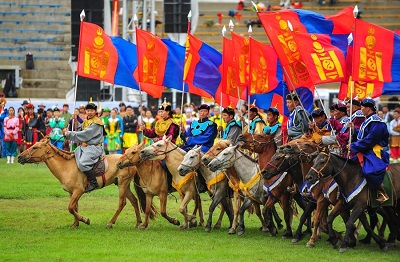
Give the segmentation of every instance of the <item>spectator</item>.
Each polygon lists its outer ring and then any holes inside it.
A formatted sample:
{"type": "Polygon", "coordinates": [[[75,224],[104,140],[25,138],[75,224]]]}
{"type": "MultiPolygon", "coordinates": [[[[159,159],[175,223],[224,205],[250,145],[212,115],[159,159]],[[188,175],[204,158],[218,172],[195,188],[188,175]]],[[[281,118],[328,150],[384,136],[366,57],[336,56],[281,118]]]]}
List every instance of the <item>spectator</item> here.
{"type": "Polygon", "coordinates": [[[126,114],[126,106],[124,102],[120,102],[119,107],[119,116],[121,116],[123,118],[126,114]]]}
{"type": "MultiPolygon", "coordinates": [[[[147,109],[145,112],[145,117],[143,118],[143,122],[146,128],[150,130],[154,128],[155,124],[155,120],[152,115],[152,113],[150,109],[147,109]]],[[[148,138],[144,136],[143,135],[143,139],[145,143],[145,146],[152,144],[153,140],[148,138]]]]}
{"type": "Polygon", "coordinates": [[[69,121],[72,115],[69,111],[69,107],[68,103],[65,103],[63,106],[62,112],[60,113],[60,117],[64,118],[65,122],[65,124],[64,128],[68,127],[69,121]]]}
{"type": "Polygon", "coordinates": [[[238,2],[237,9],[238,11],[243,10],[244,6],[245,8],[244,2],[245,1],[241,0],[238,2]]]}
{"type": "Polygon", "coordinates": [[[123,118],[124,131],[123,140],[123,149],[127,149],[138,143],[137,129],[138,123],[138,119],[134,112],[133,108],[129,105],[126,110],[126,114],[123,118]]]}
{"type": "Polygon", "coordinates": [[[87,118],[85,106],[86,105],[82,104],[79,106],[79,117],[84,120],[87,118]]]}
{"type": "Polygon", "coordinates": [[[30,103],[26,100],[25,99],[21,105],[23,108],[26,115],[27,112],[27,105],[30,103]]]}
{"type": "Polygon", "coordinates": [[[6,155],[6,151],[4,145],[3,145],[4,127],[4,120],[8,115],[8,110],[4,108],[6,103],[6,101],[4,93],[0,93],[0,157],[4,157],[6,155]]]}
{"type": "MultiPolygon", "coordinates": [[[[80,115],[79,110],[78,108],[75,108],[74,113],[71,117],[69,121],[68,127],[68,131],[77,131],[80,124],[81,125],[83,123],[84,119],[83,119],[78,115],[80,115]]],[[[64,143],[64,149],[65,147],[67,152],[68,151],[74,152],[77,146],[77,144],[76,142],[72,142],[65,140],[64,143]]]]}
{"type": "Polygon", "coordinates": [[[46,110],[45,124],[46,128],[46,135],[49,135],[50,134],[52,129],[49,124],[49,123],[53,116],[53,110],[50,108],[46,110]]]}
{"type": "Polygon", "coordinates": [[[19,154],[24,151],[23,134],[22,136],[23,121],[25,116],[25,112],[23,108],[21,107],[19,108],[18,109],[18,116],[17,116],[19,120],[19,126],[17,142],[17,148],[18,154],[19,154]]]}
{"type": "Polygon", "coordinates": [[[54,111],[54,115],[49,122],[49,125],[52,129],[50,135],[51,143],[60,149],[64,149],[63,148],[64,137],[62,131],[65,125],[65,121],[64,118],[60,117],[60,110],[56,107],[52,110],[54,111]]]}
{"type": "Polygon", "coordinates": [[[242,18],[242,14],[241,16],[240,12],[236,12],[236,14],[235,14],[238,21],[239,22],[241,22],[242,18]]]}
{"type": "Polygon", "coordinates": [[[40,133],[45,133],[45,125],[42,118],[41,118],[39,114],[34,113],[34,106],[31,102],[27,106],[28,113],[26,115],[24,121],[23,130],[24,140],[26,148],[27,149],[28,149],[37,142],[39,141],[40,133]]]}
{"type": "Polygon", "coordinates": [[[400,159],[400,112],[398,111],[394,111],[393,114],[393,119],[390,123],[389,127],[390,141],[390,162],[393,163],[398,163],[400,159]]]}
{"type": "Polygon", "coordinates": [[[218,19],[218,23],[221,24],[222,24],[223,15],[220,11],[217,15],[218,19]]]}
{"type": "Polygon", "coordinates": [[[19,121],[17,117],[15,117],[15,110],[12,106],[8,110],[8,115],[4,120],[4,139],[3,137],[6,153],[7,159],[7,163],[14,163],[14,158],[17,154],[17,144],[19,125],[19,121]]]}
{"type": "Polygon", "coordinates": [[[105,128],[105,130],[107,134],[108,142],[107,147],[109,154],[115,154],[118,152],[117,151],[121,150],[121,142],[120,135],[121,131],[120,126],[120,121],[117,117],[117,110],[112,108],[111,112],[111,116],[108,120],[108,124],[105,128]]]}

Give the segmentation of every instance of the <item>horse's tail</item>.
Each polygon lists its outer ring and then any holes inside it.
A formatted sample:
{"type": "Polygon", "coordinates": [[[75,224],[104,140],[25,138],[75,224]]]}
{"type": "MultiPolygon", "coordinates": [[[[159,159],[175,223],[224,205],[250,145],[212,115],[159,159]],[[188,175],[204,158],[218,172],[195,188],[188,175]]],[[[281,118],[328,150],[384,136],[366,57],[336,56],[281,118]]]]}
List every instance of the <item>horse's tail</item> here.
{"type": "MultiPolygon", "coordinates": [[[[140,186],[140,177],[137,175],[135,175],[134,178],[134,185],[137,196],[139,200],[140,206],[142,213],[146,208],[146,196],[143,190],[140,186]]],[[[151,211],[149,215],[150,219],[153,220],[154,220],[157,214],[157,210],[153,204],[152,202],[151,207],[151,211]]]]}

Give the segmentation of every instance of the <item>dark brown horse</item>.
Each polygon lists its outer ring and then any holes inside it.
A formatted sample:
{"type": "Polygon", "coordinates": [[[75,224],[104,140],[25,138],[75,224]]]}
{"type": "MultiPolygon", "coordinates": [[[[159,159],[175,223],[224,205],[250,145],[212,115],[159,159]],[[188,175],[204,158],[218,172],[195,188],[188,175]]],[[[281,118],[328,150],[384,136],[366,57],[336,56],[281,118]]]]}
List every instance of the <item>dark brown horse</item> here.
{"type": "Polygon", "coordinates": [[[158,196],[160,201],[160,214],[169,222],[174,225],[180,225],[180,222],[175,218],[170,217],[166,212],[167,204],[168,186],[167,184],[166,173],[161,166],[159,161],[142,161],[140,158],[140,152],[144,147],[144,143],[132,146],[124,152],[117,164],[120,169],[131,166],[135,166],[137,169],[137,174],[140,178],[138,186],[144,191],[146,198],[145,218],[143,223],[138,228],[147,228],[148,226],[149,218],[153,211],[152,208],[152,201],[154,196],[158,196]]]}
{"type": "MultiPolygon", "coordinates": [[[[81,196],[84,194],[87,183],[87,177],[77,167],[74,153],[67,152],[59,149],[50,143],[50,139],[46,137],[23,152],[18,157],[18,162],[22,164],[29,163],[37,163],[44,162],[48,167],[54,176],[60,181],[62,188],[70,194],[70,201],[68,207],[69,212],[74,216],[74,223],[69,227],[74,228],[78,227],[80,221],[86,224],[90,225],[90,220],[78,213],[78,202],[81,196]]],[[[137,199],[130,189],[129,185],[136,172],[136,168],[131,168],[130,173],[128,169],[119,169],[116,165],[122,155],[116,154],[104,156],[108,164],[108,169],[105,174],[105,181],[103,182],[100,176],[97,179],[101,187],[112,185],[118,176],[119,198],[119,204],[116,213],[107,225],[108,227],[112,227],[116,219],[126,204],[126,198],[128,198],[134,208],[136,216],[136,227],[142,223],[137,199]]],[[[143,210],[145,206],[145,199],[139,198],[143,210]]],[[[140,188],[136,188],[139,197],[144,195],[140,188]]]]}
{"type": "MultiPolygon", "coordinates": [[[[267,191],[268,198],[264,208],[266,210],[262,213],[266,213],[270,223],[268,227],[271,235],[276,235],[277,230],[272,220],[271,211],[276,213],[274,205],[275,203],[280,202],[284,213],[284,219],[286,224],[286,228],[283,237],[286,238],[293,236],[291,227],[293,212],[291,205],[291,196],[287,189],[288,186],[292,186],[293,182],[292,178],[283,174],[278,174],[268,179],[264,179],[265,188],[267,191]]],[[[267,164],[276,151],[275,134],[268,134],[264,135],[247,133],[246,134],[240,135],[237,140],[243,149],[247,149],[258,154],[258,161],[261,171],[267,164]]]]}
{"type": "MultiPolygon", "coordinates": [[[[338,188],[336,183],[331,178],[311,185],[304,183],[298,188],[305,189],[302,193],[308,201],[307,207],[301,217],[299,225],[292,241],[293,243],[298,242],[302,236],[302,226],[305,222],[306,219],[310,217],[311,213],[315,210],[313,219],[314,223],[314,229],[310,239],[307,244],[307,247],[313,247],[318,236],[318,230],[321,225],[323,232],[328,233],[327,227],[326,216],[329,204],[336,205],[343,205],[343,198],[337,198],[338,188]]],[[[307,142],[300,141],[287,144],[279,148],[279,152],[275,154],[264,171],[264,175],[269,176],[268,172],[274,173],[278,170],[285,170],[290,168],[290,174],[298,173],[302,173],[304,178],[310,169],[315,158],[320,150],[319,146],[312,142],[307,142]]],[[[345,222],[348,218],[349,214],[346,212],[341,214],[345,222]]],[[[335,231],[336,238],[341,238],[341,235],[335,231]]]]}
{"type": "MultiPolygon", "coordinates": [[[[386,241],[376,234],[371,228],[365,215],[364,211],[366,210],[369,197],[369,191],[359,163],[327,152],[321,152],[315,160],[313,166],[307,175],[306,178],[309,183],[313,183],[320,179],[324,179],[327,177],[332,176],[339,186],[347,204],[338,210],[333,209],[327,220],[329,229],[330,239],[332,234],[332,224],[334,219],[343,209],[347,208],[352,209],[350,217],[346,223],[346,232],[340,248],[340,252],[346,252],[348,248],[356,245],[356,241],[354,237],[355,223],[356,219],[359,218],[368,234],[376,241],[382,251],[387,251],[386,241]]],[[[400,168],[400,164],[392,164],[390,167],[392,174],[392,183],[394,192],[394,196],[400,196],[400,175],[399,177],[400,168]]],[[[399,219],[397,215],[393,215],[388,222],[390,230],[389,239],[395,239],[399,228],[399,219]]]]}

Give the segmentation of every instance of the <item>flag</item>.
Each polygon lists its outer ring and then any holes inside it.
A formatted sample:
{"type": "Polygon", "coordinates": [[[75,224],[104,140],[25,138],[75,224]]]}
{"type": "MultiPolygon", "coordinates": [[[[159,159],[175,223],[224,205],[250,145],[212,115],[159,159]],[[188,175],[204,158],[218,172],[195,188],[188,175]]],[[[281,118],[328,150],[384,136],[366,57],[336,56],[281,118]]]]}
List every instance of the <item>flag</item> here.
{"type": "Polygon", "coordinates": [[[235,108],[239,100],[237,97],[231,96],[222,92],[222,86],[220,86],[217,91],[215,97],[215,103],[221,104],[220,105],[224,108],[230,106],[234,108],[235,108]]]}
{"type": "Polygon", "coordinates": [[[244,88],[238,85],[237,79],[236,66],[235,67],[236,60],[234,55],[234,49],[232,41],[223,36],[223,51],[222,55],[223,59],[222,74],[222,87],[221,92],[222,92],[233,97],[239,97],[239,96],[245,100],[246,98],[246,94],[242,95],[244,88]]]}
{"type": "Polygon", "coordinates": [[[205,91],[209,94],[208,97],[214,97],[217,90],[221,83],[222,76],[221,75],[220,68],[222,64],[222,54],[210,46],[199,39],[190,34],[188,34],[186,47],[187,51],[186,60],[185,59],[184,81],[192,87],[197,87],[205,91]]]}
{"type": "Polygon", "coordinates": [[[331,39],[328,35],[320,34],[299,33],[295,32],[293,33],[296,44],[301,51],[303,60],[307,68],[313,83],[314,84],[324,84],[332,82],[342,82],[345,78],[346,67],[345,62],[345,57],[342,51],[331,44],[331,39]]]}
{"type": "Polygon", "coordinates": [[[112,36],[117,36],[119,35],[118,31],[119,25],[119,0],[113,0],[112,3],[112,36]]]}
{"type": "Polygon", "coordinates": [[[132,88],[139,89],[139,87],[133,76],[134,69],[136,68],[135,64],[136,52],[134,45],[120,38],[111,38],[106,34],[104,32],[102,28],[95,24],[85,22],[81,22],[78,56],[77,74],[83,77],[94,79],[132,88]]]}
{"type": "MultiPolygon", "coordinates": [[[[274,50],[271,46],[263,44],[251,38],[250,39],[250,56],[249,60],[250,74],[250,94],[259,94],[266,93],[274,89],[278,85],[277,72],[277,60],[278,62],[277,56],[274,50]]],[[[282,72],[280,75],[280,80],[282,80],[282,72]]]]}
{"type": "Polygon", "coordinates": [[[389,30],[367,22],[358,19],[355,24],[355,28],[353,50],[353,65],[352,76],[355,81],[364,81],[370,83],[375,83],[392,82],[392,62],[394,51],[398,52],[400,56],[400,51],[394,50],[394,32],[389,30]]]}
{"type": "Polygon", "coordinates": [[[233,47],[235,60],[236,72],[236,76],[237,82],[239,86],[245,88],[249,85],[250,75],[249,57],[250,53],[250,43],[249,38],[244,37],[239,35],[232,32],[231,34],[232,38],[233,47]]]}

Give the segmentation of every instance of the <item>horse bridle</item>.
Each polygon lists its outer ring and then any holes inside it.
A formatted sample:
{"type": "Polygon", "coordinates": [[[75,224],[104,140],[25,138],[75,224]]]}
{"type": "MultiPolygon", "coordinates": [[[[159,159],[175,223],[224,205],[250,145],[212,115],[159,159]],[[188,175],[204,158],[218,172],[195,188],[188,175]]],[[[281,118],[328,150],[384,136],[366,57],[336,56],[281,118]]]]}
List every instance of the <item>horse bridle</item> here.
{"type": "Polygon", "coordinates": [[[311,170],[312,170],[317,173],[319,179],[320,177],[320,179],[326,177],[322,172],[326,167],[329,162],[330,158],[330,154],[324,153],[326,152],[320,152],[323,154],[327,156],[328,156],[328,158],[325,164],[318,170],[316,168],[312,167],[311,166],[311,170]]]}
{"type": "Polygon", "coordinates": [[[169,150],[167,150],[170,143],[170,142],[164,140],[164,141],[166,144],[165,150],[163,151],[164,150],[159,150],[154,144],[150,145],[154,148],[153,156],[158,156],[165,155],[179,148],[178,147],[177,145],[175,148],[174,148],[168,151],[169,150]],[[162,152],[161,154],[157,154],[160,152],[162,152]]]}
{"type": "MultiPolygon", "coordinates": [[[[46,154],[50,154],[51,153],[50,150],[47,149],[45,152],[46,153],[39,157],[35,156],[33,156],[33,153],[37,151],[39,149],[35,149],[31,148],[33,149],[29,152],[27,159],[26,157],[27,162],[31,160],[31,158],[34,162],[31,163],[37,163],[44,162],[49,159],[55,156],[56,153],[55,152],[51,155],[46,158],[45,157],[46,154]],[[36,159],[40,160],[38,161],[34,160],[36,159]]],[[[46,147],[49,146],[51,147],[51,145],[47,144],[50,142],[47,142],[46,147]]]]}
{"type": "MultiPolygon", "coordinates": [[[[273,164],[269,161],[267,162],[266,166],[268,166],[268,165],[276,169],[278,173],[279,172],[282,171],[284,172],[290,169],[294,166],[300,161],[298,160],[297,159],[294,163],[284,170],[281,170],[280,171],[281,167],[286,160],[285,156],[284,159],[280,162],[280,163],[278,167],[273,164]]],[[[289,161],[290,164],[291,160],[290,162],[291,157],[288,161],[289,161]]],[[[286,157],[286,154],[284,154],[285,155],[286,157]]]]}
{"type": "Polygon", "coordinates": [[[187,165],[182,163],[179,165],[181,165],[191,171],[195,171],[196,170],[200,167],[201,163],[201,158],[202,158],[200,150],[198,153],[197,151],[195,152],[199,159],[198,164],[197,164],[194,166],[187,165]]]}
{"type": "Polygon", "coordinates": [[[129,160],[128,162],[128,166],[134,166],[138,165],[143,162],[143,161],[140,157],[138,161],[133,162],[132,160],[133,156],[130,157],[126,152],[122,155],[124,156],[129,160]]]}
{"type": "MultiPolygon", "coordinates": [[[[232,153],[232,155],[229,159],[225,160],[224,161],[224,162],[228,162],[229,165],[232,162],[234,162],[240,158],[244,156],[244,153],[236,149],[235,150],[233,155],[232,153]],[[234,161],[229,161],[233,158],[236,157],[237,151],[241,153],[242,155],[237,158],[234,159],[234,161]]],[[[218,159],[218,157],[217,155],[214,159],[220,163],[224,163],[222,161],[218,159]]],[[[222,169],[222,166],[221,167],[222,169]]]]}

